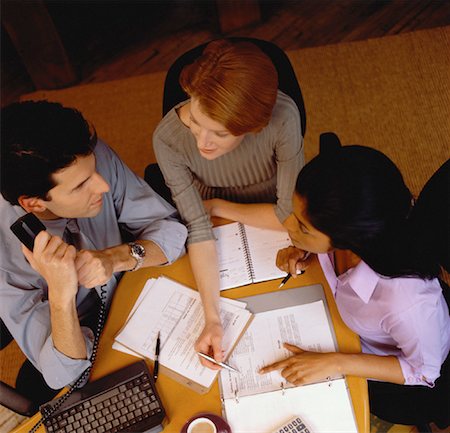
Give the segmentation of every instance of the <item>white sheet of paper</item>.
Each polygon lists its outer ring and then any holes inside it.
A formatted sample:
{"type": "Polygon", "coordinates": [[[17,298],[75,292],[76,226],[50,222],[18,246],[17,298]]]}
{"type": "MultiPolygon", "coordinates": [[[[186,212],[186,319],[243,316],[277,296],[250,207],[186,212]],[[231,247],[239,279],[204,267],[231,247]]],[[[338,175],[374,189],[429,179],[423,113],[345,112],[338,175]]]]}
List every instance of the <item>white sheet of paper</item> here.
{"type": "Polygon", "coordinates": [[[278,370],[262,375],[257,372],[262,367],[286,358],[293,354],[283,347],[283,343],[287,342],[309,351],[327,352],[336,350],[324,307],[323,300],[256,314],[252,322],[235,348],[228,362],[242,373],[238,375],[225,370],[221,371],[221,382],[223,397],[227,399],[235,396],[237,392],[240,397],[255,394],[272,391],[280,389],[282,382],[284,387],[292,386],[285,381],[278,370]]]}
{"type": "MultiPolygon", "coordinates": [[[[160,364],[185,376],[208,388],[217,375],[217,371],[211,370],[202,366],[194,349],[194,344],[204,326],[204,316],[199,293],[167,278],[159,277],[151,286],[121,331],[116,337],[116,341],[123,346],[132,351],[153,359],[157,333],[161,332],[161,341],[160,364]]],[[[227,356],[236,340],[244,328],[250,317],[251,313],[243,308],[246,304],[238,301],[221,298],[220,303],[220,313],[224,330],[223,347],[227,356]]]]}
{"type": "Polygon", "coordinates": [[[277,391],[240,398],[237,403],[235,399],[225,400],[224,405],[227,421],[234,433],[263,433],[273,431],[283,424],[294,415],[300,416],[310,428],[312,432],[321,433],[357,433],[357,428],[349,394],[346,385],[345,379],[336,379],[329,383],[325,382],[299,387],[290,388],[284,391],[277,391]]]}
{"type": "Polygon", "coordinates": [[[245,225],[245,230],[249,248],[251,260],[253,266],[254,276],[253,282],[265,281],[283,277],[287,274],[280,270],[276,265],[276,258],[278,251],[291,245],[292,241],[287,233],[279,231],[263,229],[245,225]]]}

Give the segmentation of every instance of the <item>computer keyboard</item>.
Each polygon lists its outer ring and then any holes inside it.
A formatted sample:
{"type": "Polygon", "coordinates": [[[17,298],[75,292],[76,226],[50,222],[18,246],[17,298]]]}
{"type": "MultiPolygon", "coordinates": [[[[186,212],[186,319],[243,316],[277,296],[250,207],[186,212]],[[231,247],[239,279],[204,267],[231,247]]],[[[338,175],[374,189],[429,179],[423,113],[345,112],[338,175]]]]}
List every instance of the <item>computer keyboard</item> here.
{"type": "Polygon", "coordinates": [[[40,409],[44,419],[44,425],[48,433],[87,433],[146,432],[156,433],[162,430],[161,423],[165,416],[165,411],[155,388],[153,378],[144,361],[140,361],[88,384],[72,393],[56,411],[52,412],[52,408],[58,405],[58,400],[54,400],[43,405],[40,409]]]}

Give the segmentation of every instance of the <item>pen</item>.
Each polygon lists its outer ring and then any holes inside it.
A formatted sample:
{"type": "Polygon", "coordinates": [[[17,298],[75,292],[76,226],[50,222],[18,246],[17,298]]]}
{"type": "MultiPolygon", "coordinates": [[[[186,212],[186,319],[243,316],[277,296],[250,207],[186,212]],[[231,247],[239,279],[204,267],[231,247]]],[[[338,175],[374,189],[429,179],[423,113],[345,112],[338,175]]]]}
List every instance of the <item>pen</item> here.
{"type": "Polygon", "coordinates": [[[225,363],[216,361],[213,357],[207,355],[201,352],[197,352],[198,355],[209,361],[226,369],[233,372],[240,373],[238,370],[232,367],[225,363]]]}
{"type": "Polygon", "coordinates": [[[154,381],[156,382],[158,375],[159,368],[159,364],[160,344],[160,332],[159,330],[156,341],[155,355],[155,359],[153,373],[154,381]]]}
{"type": "MultiPolygon", "coordinates": [[[[286,283],[291,277],[292,276],[289,272],[283,279],[278,287],[279,288],[283,287],[286,283]]],[[[304,256],[302,260],[303,261],[304,261],[309,258],[310,254],[310,252],[307,252],[304,256]]],[[[297,273],[297,275],[301,275],[305,273],[305,270],[298,270],[297,273]]]]}
{"type": "MultiPolygon", "coordinates": [[[[291,277],[292,276],[289,272],[283,279],[279,285],[278,288],[279,288],[283,287],[286,283],[291,277]]],[[[301,275],[305,273],[305,271],[303,270],[301,270],[297,272],[297,275],[301,275]]]]}

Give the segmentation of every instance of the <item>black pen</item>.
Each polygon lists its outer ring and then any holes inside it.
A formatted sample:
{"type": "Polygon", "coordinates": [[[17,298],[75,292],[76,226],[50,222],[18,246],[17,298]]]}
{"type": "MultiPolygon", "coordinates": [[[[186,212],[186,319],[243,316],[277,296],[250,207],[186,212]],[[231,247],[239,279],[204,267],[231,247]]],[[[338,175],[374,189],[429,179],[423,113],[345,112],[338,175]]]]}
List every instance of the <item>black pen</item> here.
{"type": "MultiPolygon", "coordinates": [[[[283,279],[278,287],[279,288],[283,287],[286,283],[291,277],[292,276],[289,272],[283,279]]],[[[307,252],[301,260],[302,261],[306,261],[309,257],[311,253],[309,252],[307,252]]],[[[305,270],[297,270],[297,275],[301,275],[305,273],[305,270]]]]}
{"type": "MultiPolygon", "coordinates": [[[[279,285],[278,288],[279,288],[283,287],[286,283],[291,277],[292,276],[291,273],[288,273],[283,279],[279,285]]],[[[297,270],[297,275],[301,275],[305,273],[305,270],[299,270],[298,272],[297,270]]]]}
{"type": "Polygon", "coordinates": [[[160,332],[158,332],[157,339],[156,339],[155,358],[153,373],[154,381],[156,382],[158,376],[159,364],[160,344],[160,332]]]}

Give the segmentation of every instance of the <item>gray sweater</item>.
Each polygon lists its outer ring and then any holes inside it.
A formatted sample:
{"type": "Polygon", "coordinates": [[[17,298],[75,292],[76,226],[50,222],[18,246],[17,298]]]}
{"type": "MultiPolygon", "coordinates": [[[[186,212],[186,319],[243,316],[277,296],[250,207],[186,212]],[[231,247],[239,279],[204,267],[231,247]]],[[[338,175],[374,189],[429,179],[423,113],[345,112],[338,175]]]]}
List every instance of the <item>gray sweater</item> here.
{"type": "Polygon", "coordinates": [[[169,111],[156,128],[153,137],[153,145],[157,160],[180,214],[188,229],[188,244],[214,239],[210,219],[202,203],[203,199],[219,198],[240,203],[274,203],[277,216],[282,223],[292,211],[292,197],[297,176],[304,163],[303,140],[298,109],[291,98],[279,91],[269,124],[261,132],[246,134],[239,146],[228,153],[213,160],[204,159],[198,151],[195,138],[188,127],[181,122],[176,110],[189,101],[182,102],[169,111]]]}

